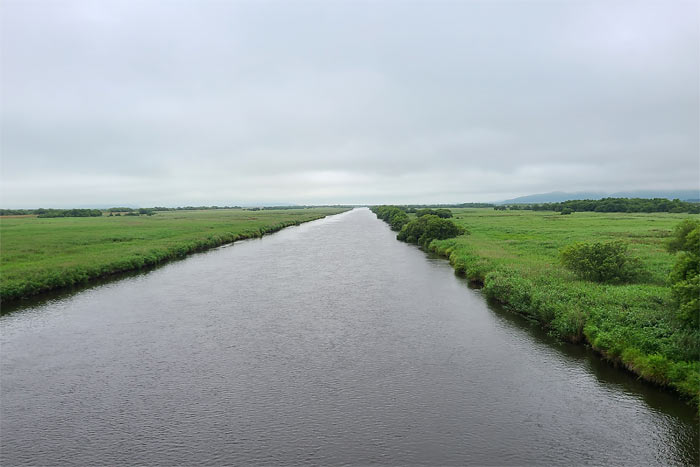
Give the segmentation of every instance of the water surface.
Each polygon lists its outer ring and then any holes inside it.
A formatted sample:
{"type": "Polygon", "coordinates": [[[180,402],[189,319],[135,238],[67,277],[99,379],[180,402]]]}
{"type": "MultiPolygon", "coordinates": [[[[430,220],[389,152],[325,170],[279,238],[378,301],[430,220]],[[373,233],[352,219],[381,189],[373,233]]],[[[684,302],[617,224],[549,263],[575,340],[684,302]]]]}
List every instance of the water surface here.
{"type": "Polygon", "coordinates": [[[30,306],[0,318],[0,446],[1,465],[120,464],[318,464],[451,465],[476,464],[631,464],[698,464],[698,427],[691,408],[671,396],[607,365],[582,348],[558,343],[518,316],[488,306],[482,296],[453,274],[450,265],[394,238],[395,234],[365,208],[356,210],[194,256],[145,273],[30,306]]]}

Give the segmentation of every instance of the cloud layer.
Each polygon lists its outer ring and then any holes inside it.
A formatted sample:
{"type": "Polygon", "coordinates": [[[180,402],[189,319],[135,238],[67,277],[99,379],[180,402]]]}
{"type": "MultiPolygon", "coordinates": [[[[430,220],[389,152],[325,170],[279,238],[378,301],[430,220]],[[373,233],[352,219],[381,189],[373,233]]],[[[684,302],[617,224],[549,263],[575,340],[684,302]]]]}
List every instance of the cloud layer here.
{"type": "Polygon", "coordinates": [[[0,10],[2,170],[1,204],[5,207],[63,206],[93,204],[177,205],[270,202],[299,203],[446,202],[484,201],[546,191],[698,188],[700,168],[699,70],[700,16],[697,2],[518,1],[428,2],[332,2],[26,1],[6,0],[0,10]]]}

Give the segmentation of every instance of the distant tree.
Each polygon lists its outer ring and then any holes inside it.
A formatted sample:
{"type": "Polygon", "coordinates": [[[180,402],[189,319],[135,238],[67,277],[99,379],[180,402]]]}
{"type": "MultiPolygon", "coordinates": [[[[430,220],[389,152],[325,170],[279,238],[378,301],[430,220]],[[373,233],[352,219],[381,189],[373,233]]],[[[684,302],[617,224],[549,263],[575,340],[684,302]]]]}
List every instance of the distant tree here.
{"type": "Polygon", "coordinates": [[[426,208],[424,209],[420,209],[416,211],[416,216],[421,217],[427,215],[433,215],[437,216],[441,218],[452,218],[452,212],[448,209],[443,208],[437,209],[432,209],[426,208]]]}
{"type": "Polygon", "coordinates": [[[527,209],[539,211],[543,210],[556,211],[561,211],[566,208],[570,208],[575,212],[584,212],[588,211],[603,212],[649,212],[700,213],[700,203],[682,201],[678,199],[670,200],[663,198],[648,199],[636,198],[605,198],[598,200],[572,200],[555,203],[534,204],[522,205],[522,209],[527,209]]]}
{"type": "Polygon", "coordinates": [[[37,212],[39,218],[46,218],[69,217],[102,217],[102,211],[95,209],[70,209],[66,210],[58,209],[39,209],[34,212],[37,212]]]}
{"type": "Polygon", "coordinates": [[[133,208],[125,207],[113,207],[106,210],[109,212],[130,212],[134,210],[133,208]]]}

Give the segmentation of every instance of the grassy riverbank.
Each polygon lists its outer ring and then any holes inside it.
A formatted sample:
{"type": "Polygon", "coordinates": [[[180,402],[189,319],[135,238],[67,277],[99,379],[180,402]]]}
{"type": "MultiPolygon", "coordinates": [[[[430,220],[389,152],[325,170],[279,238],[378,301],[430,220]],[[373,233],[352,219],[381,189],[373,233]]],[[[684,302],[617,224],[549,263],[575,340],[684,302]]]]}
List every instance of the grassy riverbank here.
{"type": "Polygon", "coordinates": [[[697,404],[700,399],[700,330],[689,330],[675,320],[668,276],[675,259],[664,247],[667,238],[676,224],[685,218],[698,218],[698,215],[659,213],[600,213],[586,212],[563,216],[558,213],[525,211],[497,211],[490,209],[452,209],[455,222],[468,230],[469,234],[446,240],[435,240],[428,246],[431,250],[447,257],[457,272],[482,285],[487,296],[504,304],[509,308],[539,321],[553,333],[567,340],[590,343],[593,348],[612,361],[625,367],[646,380],[671,387],[697,404]],[[647,273],[646,278],[630,284],[610,285],[581,280],[561,265],[559,259],[559,250],[575,241],[599,241],[622,240],[629,245],[630,253],[640,258],[647,273]]]}
{"type": "Polygon", "coordinates": [[[153,216],[136,216],[61,218],[13,217],[0,218],[0,297],[3,301],[14,300],[59,288],[88,282],[94,279],[125,271],[136,270],[241,239],[258,237],[287,227],[345,211],[341,208],[320,208],[250,211],[240,210],[221,210],[161,212],[153,216]]]}

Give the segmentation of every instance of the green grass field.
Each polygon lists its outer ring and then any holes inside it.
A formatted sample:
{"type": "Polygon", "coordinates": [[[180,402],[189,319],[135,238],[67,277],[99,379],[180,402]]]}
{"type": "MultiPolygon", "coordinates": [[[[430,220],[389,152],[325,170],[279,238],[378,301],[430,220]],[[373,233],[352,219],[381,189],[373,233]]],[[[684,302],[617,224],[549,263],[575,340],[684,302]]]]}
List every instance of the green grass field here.
{"type": "Polygon", "coordinates": [[[456,271],[472,280],[483,284],[486,295],[501,302],[511,309],[540,321],[554,333],[571,341],[587,341],[593,348],[647,380],[672,387],[697,402],[700,397],[700,330],[686,329],[674,319],[672,301],[667,276],[676,258],[665,250],[664,245],[674,226],[685,218],[698,218],[697,215],[660,213],[648,214],[578,212],[568,216],[553,212],[515,211],[496,211],[492,209],[453,209],[455,222],[469,230],[470,234],[451,239],[432,241],[430,249],[449,258],[456,271]],[[629,251],[643,261],[648,276],[633,284],[605,285],[579,279],[561,265],[558,256],[561,248],[577,241],[603,241],[622,240],[629,244],[629,251]]]}
{"type": "Polygon", "coordinates": [[[247,211],[238,209],[230,210],[176,211],[158,213],[153,216],[136,216],[65,218],[10,217],[0,218],[0,298],[5,301],[31,296],[45,291],[87,282],[93,279],[120,272],[139,269],[240,239],[256,237],[286,227],[341,212],[346,209],[323,208],[247,211]]]}

